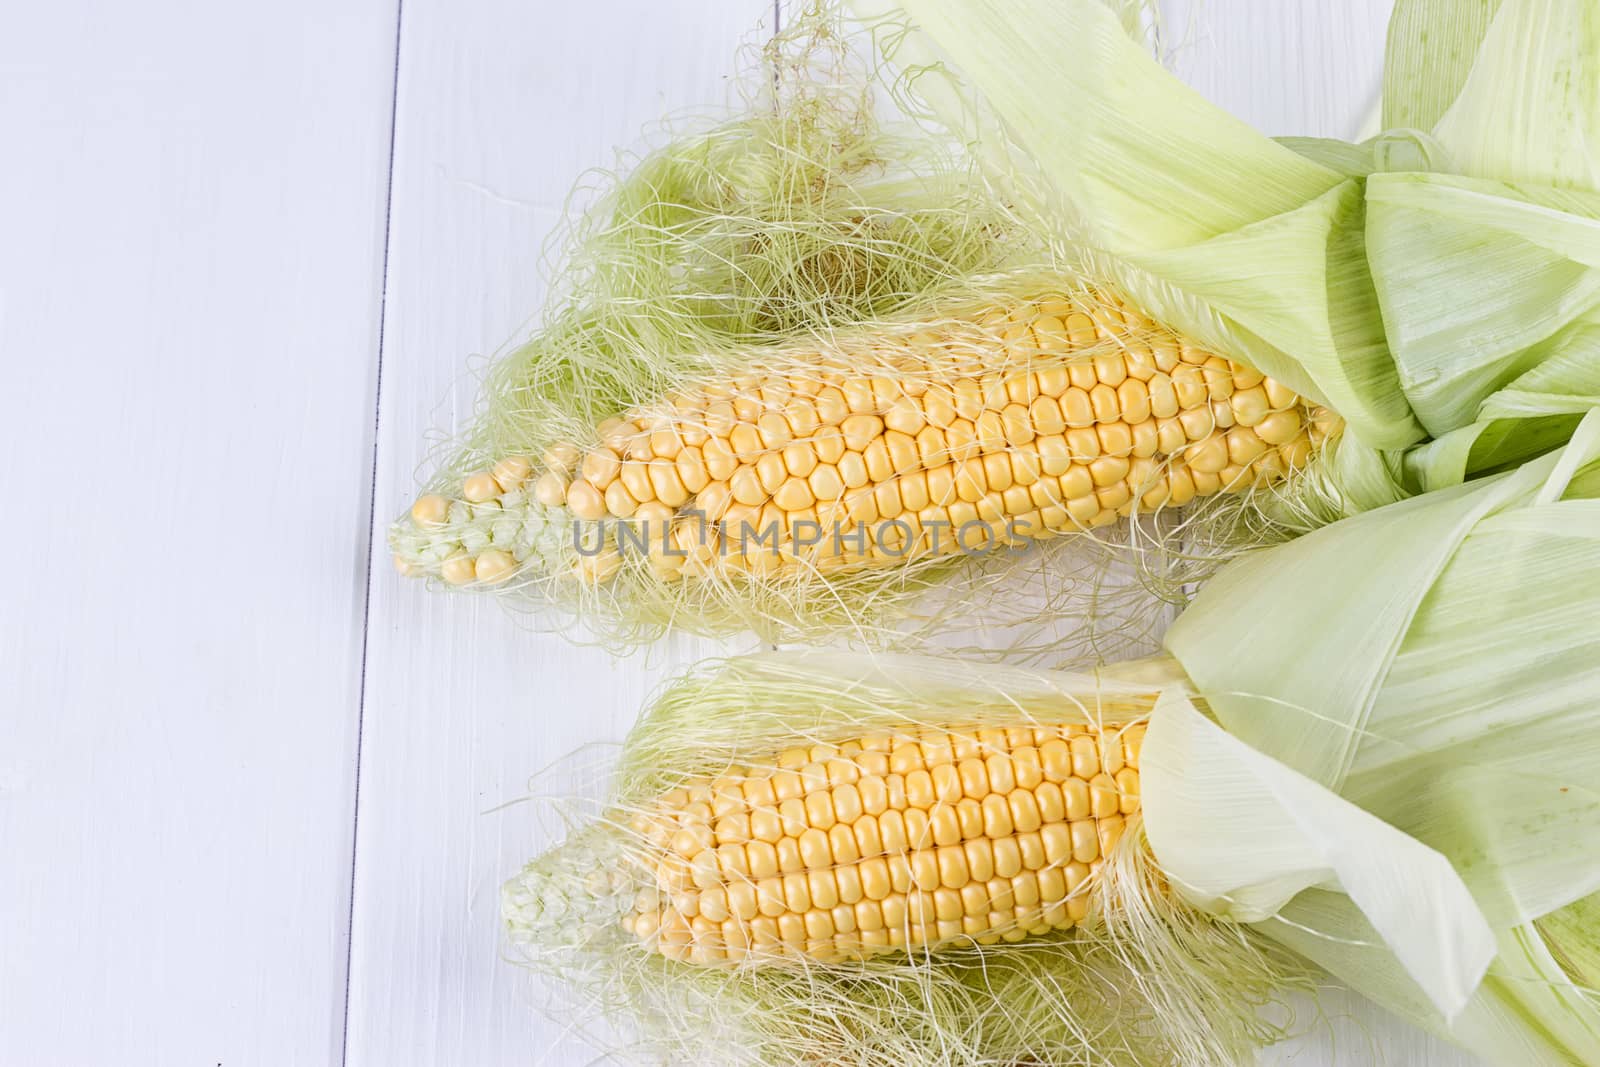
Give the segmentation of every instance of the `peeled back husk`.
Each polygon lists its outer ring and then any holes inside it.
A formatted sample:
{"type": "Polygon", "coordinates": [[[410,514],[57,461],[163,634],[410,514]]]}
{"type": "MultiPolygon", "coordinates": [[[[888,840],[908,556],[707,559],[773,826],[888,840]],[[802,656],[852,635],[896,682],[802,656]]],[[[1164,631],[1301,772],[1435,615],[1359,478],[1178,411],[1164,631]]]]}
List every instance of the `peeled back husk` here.
{"type": "Polygon", "coordinates": [[[1385,460],[1347,462],[1317,489],[1323,520],[1504,469],[1560,446],[1600,397],[1595,320],[1600,301],[1595,235],[1600,232],[1600,15],[1584,0],[1418,0],[1397,5],[1390,33],[1384,107],[1389,121],[1406,125],[1359,146],[1313,140],[1272,141],[1209,104],[1162,69],[1099,0],[903,0],[897,5],[920,32],[894,37],[898,51],[944,84],[926,95],[935,104],[980,97],[1005,121],[979,130],[993,145],[981,158],[1035,161],[1048,189],[1022,188],[1040,202],[1036,213],[1100,254],[1095,262],[1147,311],[1217,350],[1244,360],[1340,413],[1352,429],[1340,448],[1385,454],[1385,460]]]}

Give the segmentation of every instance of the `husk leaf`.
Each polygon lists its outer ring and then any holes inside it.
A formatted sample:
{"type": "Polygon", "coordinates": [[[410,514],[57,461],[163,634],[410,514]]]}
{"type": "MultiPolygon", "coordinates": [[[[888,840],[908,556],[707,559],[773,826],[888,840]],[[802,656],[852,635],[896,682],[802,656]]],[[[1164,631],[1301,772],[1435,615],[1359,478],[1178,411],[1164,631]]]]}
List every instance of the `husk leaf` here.
{"type": "Polygon", "coordinates": [[[1165,644],[1205,694],[1223,727],[1258,749],[1351,797],[1454,858],[1501,921],[1527,921],[1600,887],[1600,865],[1582,860],[1600,828],[1600,797],[1585,770],[1593,756],[1581,733],[1600,712],[1592,696],[1600,687],[1600,637],[1587,621],[1600,592],[1600,504],[1589,498],[1600,453],[1599,413],[1589,416],[1566,448],[1504,476],[1398,503],[1237,561],[1222,572],[1168,631],[1165,644]],[[1463,801],[1490,784],[1513,805],[1496,809],[1496,828],[1481,824],[1463,801]],[[1524,851],[1514,839],[1521,833],[1543,838],[1524,851]]]}
{"type": "Polygon", "coordinates": [[[1431,130],[1461,91],[1491,21],[1503,0],[1397,0],[1389,22],[1384,67],[1382,123],[1386,129],[1431,130]]]}
{"type": "Polygon", "coordinates": [[[1597,398],[1595,317],[1600,304],[1596,251],[1600,171],[1600,11],[1583,0],[1415,0],[1398,6],[1391,26],[1385,108],[1393,124],[1415,127],[1412,138],[1431,147],[1424,161],[1381,158],[1367,185],[1369,259],[1402,389],[1433,439],[1406,458],[1409,490],[1417,493],[1506,468],[1560,444],[1597,398]]]}
{"type": "Polygon", "coordinates": [[[1296,898],[1275,918],[1256,927],[1403,1019],[1474,1052],[1490,1063],[1507,1067],[1572,1067],[1600,1062],[1600,1010],[1591,991],[1574,983],[1552,956],[1543,938],[1532,925],[1517,926],[1497,932],[1498,954],[1468,1004],[1452,1019],[1447,1019],[1431,1003],[1347,897],[1312,889],[1296,898]]]}
{"type": "Polygon", "coordinates": [[[969,91],[983,96],[1056,192],[1055,216],[1103,258],[1094,261],[1155,316],[1334,407],[1366,442],[1383,447],[1403,447],[1421,437],[1394,379],[1362,247],[1363,213],[1359,181],[1264,136],[1204,100],[1161,67],[1097,0],[901,0],[900,5],[940,53],[956,66],[969,91]]]}
{"type": "Polygon", "coordinates": [[[1322,895],[1304,893],[1265,928],[1377,1000],[1466,1044],[1502,1049],[1505,1063],[1595,1062],[1596,1007],[1551,965],[1528,925],[1600,890],[1594,842],[1599,839],[1600,634],[1593,625],[1600,577],[1600,412],[1587,416],[1565,447],[1514,472],[1388,506],[1235,562],[1206,588],[1165,639],[1230,734],[1313,778],[1449,860],[1501,941],[1490,979],[1454,1024],[1434,988],[1416,977],[1389,931],[1322,895]]]}
{"type": "Polygon", "coordinates": [[[1203,716],[1184,693],[1168,690],[1157,705],[1142,754],[1142,789],[1145,828],[1164,874],[1191,905],[1240,921],[1257,922],[1270,918],[1303,890],[1321,888],[1341,892],[1367,921],[1440,1013],[1451,1018],[1466,1006],[1495,953],[1495,935],[1458,874],[1442,855],[1289,767],[1252,748],[1203,716]]]}

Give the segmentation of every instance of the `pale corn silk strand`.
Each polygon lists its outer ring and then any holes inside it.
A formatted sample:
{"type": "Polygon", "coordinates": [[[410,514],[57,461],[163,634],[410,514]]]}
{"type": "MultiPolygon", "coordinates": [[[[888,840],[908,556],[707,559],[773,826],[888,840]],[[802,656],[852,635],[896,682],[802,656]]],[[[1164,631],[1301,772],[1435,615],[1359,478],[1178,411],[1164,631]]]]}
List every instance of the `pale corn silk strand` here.
{"type": "Polygon", "coordinates": [[[749,116],[677,141],[641,162],[576,225],[543,329],[490,368],[480,424],[448,451],[415,507],[390,532],[400,569],[589,621],[602,639],[621,647],[675,626],[709,633],[751,629],[771,639],[846,631],[868,644],[886,644],[948,625],[951,613],[929,610],[927,593],[946,589],[968,618],[987,609],[1018,625],[1064,615],[1107,619],[1096,567],[1042,565],[1039,554],[1003,550],[1089,530],[1169,597],[1226,552],[1185,550],[1178,506],[1214,495],[1248,496],[1303,469],[1338,422],[1246,367],[1189,346],[1074,270],[1072,253],[1037,220],[1024,218],[917,108],[914,88],[880,68],[834,13],[817,11],[764,51],[749,116]],[[1031,566],[1029,608],[999,597],[997,578],[1031,566]],[[902,118],[891,126],[875,117],[888,95],[902,118]]]}
{"type": "MultiPolygon", "coordinates": [[[[1108,762],[1111,749],[1135,743],[1155,692],[1124,684],[1015,696],[1000,677],[988,695],[968,689],[942,702],[931,688],[820,679],[807,668],[735,661],[706,667],[670,686],[629,737],[611,795],[597,818],[577,821],[566,844],[534,861],[504,889],[512,945],[526,962],[560,980],[590,1021],[607,1019],[618,1055],[643,1062],[786,1065],[1206,1065],[1243,1064],[1295,1024],[1282,996],[1313,988],[1312,976],[1296,959],[1246,928],[1200,916],[1174,901],[1143,844],[1126,767],[1119,784],[1125,831],[1053,915],[1077,920],[1070,928],[1038,932],[1038,907],[1023,921],[918,944],[914,918],[896,930],[901,947],[848,958],[768,948],[736,961],[707,962],[687,948],[663,952],[661,931],[639,926],[640,913],[668,906],[661,879],[662,836],[650,826],[663,812],[663,797],[679,805],[737,771],[753,782],[788,770],[866,737],[899,744],[957,734],[977,758],[1029,759],[1037,749],[1003,747],[1003,735],[1072,734],[1078,757],[1086,743],[1108,762]],[[1278,1023],[1264,1022],[1259,1009],[1275,1004],[1278,1023]]],[[[1071,856],[1051,856],[1021,876],[1032,885],[1081,866],[1071,856]]]]}

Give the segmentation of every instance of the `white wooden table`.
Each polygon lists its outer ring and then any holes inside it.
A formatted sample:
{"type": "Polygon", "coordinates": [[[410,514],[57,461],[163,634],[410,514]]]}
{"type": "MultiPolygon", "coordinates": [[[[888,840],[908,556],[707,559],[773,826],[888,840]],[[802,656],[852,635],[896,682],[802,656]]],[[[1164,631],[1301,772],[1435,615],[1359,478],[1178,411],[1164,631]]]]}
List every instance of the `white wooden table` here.
{"type": "MultiPolygon", "coordinates": [[[[681,639],[622,662],[525,629],[486,602],[435,596],[392,575],[381,530],[412,492],[427,430],[448,430],[470,414],[475,390],[466,359],[510,338],[542,296],[541,247],[579,170],[610,163],[660,114],[725,104],[735,48],[772,32],[773,0],[282,0],[269,4],[51,2],[0,8],[0,463],[7,579],[0,600],[0,1061],[7,1067],[584,1064],[596,1054],[536,1010],[544,992],[500,958],[497,885],[550,836],[550,820],[535,803],[490,810],[523,794],[528,775],[582,744],[617,740],[654,684],[710,647],[681,639]]],[[[1209,0],[1180,70],[1207,94],[1273,132],[1355,133],[1373,104],[1387,0],[1209,0]]],[[[1466,1060],[1356,1004],[1348,1017],[1268,1056],[1292,1064],[1460,1064],[1466,1060]]],[[[1170,24],[1183,33],[1190,5],[1171,3],[1170,24]]]]}

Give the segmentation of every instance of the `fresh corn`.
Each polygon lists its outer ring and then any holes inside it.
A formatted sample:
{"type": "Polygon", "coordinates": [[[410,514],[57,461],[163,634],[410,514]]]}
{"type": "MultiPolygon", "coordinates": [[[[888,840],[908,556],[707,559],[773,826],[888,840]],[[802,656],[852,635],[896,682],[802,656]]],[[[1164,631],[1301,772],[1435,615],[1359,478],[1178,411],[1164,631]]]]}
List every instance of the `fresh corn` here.
{"type": "Polygon", "coordinates": [[[1139,661],[1092,676],[970,667],[944,659],[814,652],[737,659],[688,675],[663,693],[630,733],[600,817],[571,821],[564,842],[529,861],[502,889],[507,933],[520,959],[578,991],[590,1012],[637,1026],[652,1061],[738,1065],[1100,1063],[1111,1046],[1136,1050],[1126,1062],[1194,1065],[1239,1062],[1263,1040],[1254,1013],[1300,971],[1247,934],[1192,909],[1169,883],[1145,833],[1145,784],[1163,781],[1145,757],[1147,728],[1181,676],[1168,660],[1139,661]]]}
{"type": "Polygon", "coordinates": [[[1107,525],[1124,516],[1272,481],[1303,465],[1338,419],[1250,368],[1198,348],[1101,293],[1077,293],[1016,302],[1000,310],[845,338],[835,344],[758,356],[742,377],[692,384],[662,401],[600,424],[594,443],[559,442],[538,459],[514,455],[466,476],[453,494],[420,497],[396,534],[396,565],[406,574],[441,575],[448,584],[499,584],[550,557],[528,545],[493,533],[523,511],[612,528],[607,550],[565,562],[587,580],[606,580],[620,568],[625,528],[663,581],[724,569],[763,573],[799,565],[825,570],[976,551],[1107,525]]]}
{"type": "Polygon", "coordinates": [[[633,860],[655,868],[655,886],[641,891],[621,925],[643,943],[670,958],[703,964],[803,957],[825,962],[967,939],[985,945],[1069,929],[1088,914],[1092,880],[1139,809],[1139,754],[1143,725],[1117,729],[1074,726],[877,733],[840,744],[788,749],[769,768],[692,781],[660,798],[658,806],[632,823],[648,852],[633,860]]]}

